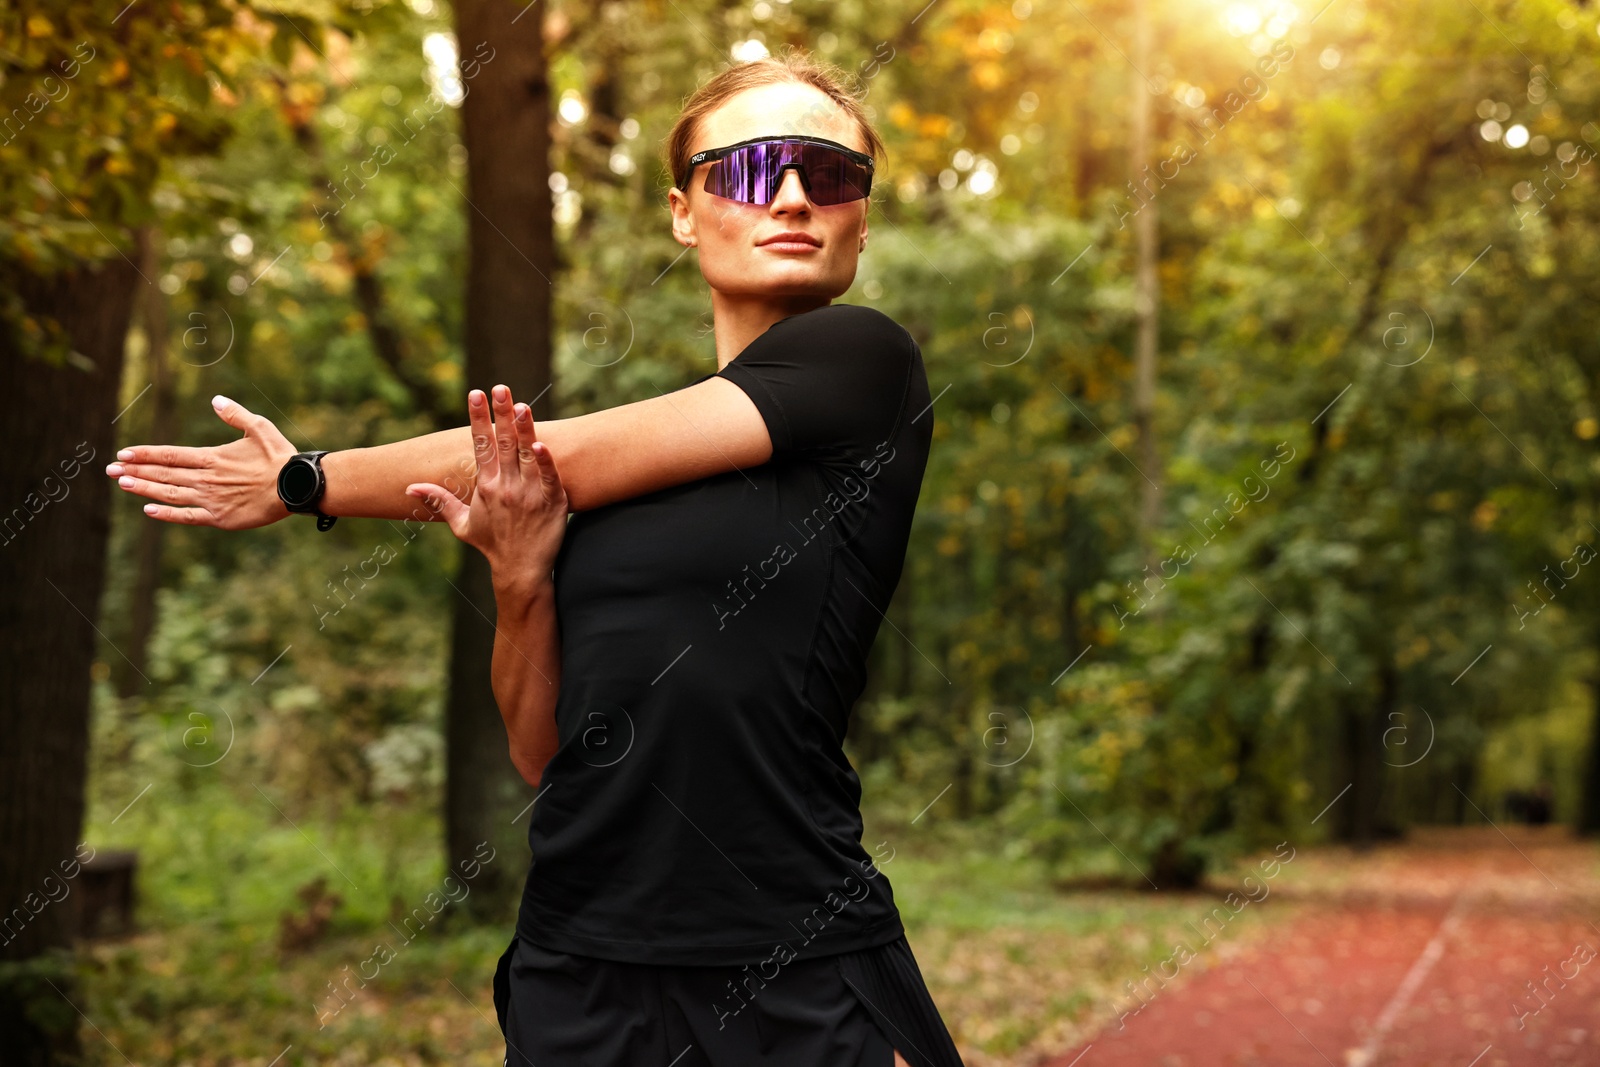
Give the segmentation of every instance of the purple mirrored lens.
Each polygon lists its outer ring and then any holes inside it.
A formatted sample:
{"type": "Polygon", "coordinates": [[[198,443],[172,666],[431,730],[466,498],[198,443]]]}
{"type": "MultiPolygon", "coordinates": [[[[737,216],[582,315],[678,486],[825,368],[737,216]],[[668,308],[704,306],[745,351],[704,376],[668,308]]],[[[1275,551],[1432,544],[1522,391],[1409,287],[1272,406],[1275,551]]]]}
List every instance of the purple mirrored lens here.
{"type": "Polygon", "coordinates": [[[836,149],[827,146],[801,142],[762,142],[739,148],[715,163],[707,174],[705,189],[712,194],[746,203],[761,205],[770,202],[787,167],[798,163],[810,198],[819,205],[833,205],[864,198],[869,195],[871,176],[866,169],[836,149]]]}

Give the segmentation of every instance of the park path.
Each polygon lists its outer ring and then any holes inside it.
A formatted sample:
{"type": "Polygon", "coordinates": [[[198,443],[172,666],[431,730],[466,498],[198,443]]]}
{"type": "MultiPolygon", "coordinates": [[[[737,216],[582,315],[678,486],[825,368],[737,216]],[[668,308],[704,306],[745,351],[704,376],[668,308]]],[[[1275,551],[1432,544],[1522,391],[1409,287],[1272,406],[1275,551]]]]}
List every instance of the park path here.
{"type": "Polygon", "coordinates": [[[1600,851],[1553,828],[1486,829],[1433,834],[1358,856],[1339,849],[1306,854],[1275,894],[1299,901],[1296,916],[1238,955],[1181,975],[1147,1001],[1143,1009],[1048,1062],[1048,1067],[1517,1067],[1557,1063],[1600,1067],[1600,851]]]}

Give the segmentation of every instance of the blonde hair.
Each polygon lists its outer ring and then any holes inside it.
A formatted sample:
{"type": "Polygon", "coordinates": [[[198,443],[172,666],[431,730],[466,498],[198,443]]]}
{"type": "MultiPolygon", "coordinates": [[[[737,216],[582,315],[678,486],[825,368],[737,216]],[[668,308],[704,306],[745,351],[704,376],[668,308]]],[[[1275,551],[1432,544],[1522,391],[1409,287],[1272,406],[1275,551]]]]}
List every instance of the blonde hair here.
{"type": "Polygon", "coordinates": [[[885,152],[885,146],[869,119],[861,102],[864,90],[849,84],[843,71],[836,66],[813,58],[805,49],[790,44],[777,53],[754,61],[732,63],[702,85],[690,95],[664,142],[663,162],[676,188],[685,191],[689,178],[686,172],[699,122],[733,96],[750,88],[768,84],[793,82],[812,86],[824,94],[857,123],[866,144],[866,152],[876,160],[885,152]]]}

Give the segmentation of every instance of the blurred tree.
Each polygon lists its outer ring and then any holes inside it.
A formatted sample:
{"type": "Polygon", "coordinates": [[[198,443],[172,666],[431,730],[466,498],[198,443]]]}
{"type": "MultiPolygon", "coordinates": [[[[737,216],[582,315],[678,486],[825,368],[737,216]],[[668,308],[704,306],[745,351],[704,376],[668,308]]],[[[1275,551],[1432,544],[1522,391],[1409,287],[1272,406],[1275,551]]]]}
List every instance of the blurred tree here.
{"type": "MultiPolygon", "coordinates": [[[[111,668],[119,696],[132,697],[146,681],[150,641],[157,623],[157,597],[168,524],[159,522],[141,522],[134,561],[135,574],[121,647],[125,656],[114,659],[111,668]]],[[[146,441],[161,442],[176,440],[176,378],[169,351],[168,297],[156,284],[139,287],[136,322],[144,349],[143,371],[148,374],[150,397],[140,421],[146,441]]],[[[159,227],[149,226],[140,233],[140,274],[151,280],[160,275],[163,237],[159,227]]]]}
{"type": "Polygon", "coordinates": [[[212,108],[212,76],[231,54],[253,46],[228,4],[209,0],[156,5],[88,4],[45,12],[12,9],[0,16],[0,112],[7,151],[0,154],[0,195],[11,211],[0,227],[0,443],[9,458],[0,480],[6,543],[0,558],[0,676],[8,680],[0,697],[0,838],[0,900],[6,909],[0,959],[0,1061],[26,1065],[76,1061],[78,1015],[70,969],[60,952],[73,936],[71,906],[60,903],[76,872],[88,745],[89,685],[106,554],[109,488],[100,468],[111,456],[124,344],[139,287],[153,284],[136,266],[135,229],[151,217],[150,190],[167,157],[214,150],[224,129],[212,108]]]}
{"type": "MultiPolygon", "coordinates": [[[[466,379],[469,389],[507,384],[513,396],[531,404],[536,421],[551,413],[551,308],[555,265],[550,170],[551,97],[543,42],[543,9],[509,0],[456,0],[455,16],[460,55],[483,64],[462,106],[462,136],[469,163],[465,196],[469,227],[465,316],[466,379]]],[[[480,553],[462,552],[455,584],[462,595],[454,610],[447,714],[446,864],[469,859],[483,840],[518,857],[526,854],[515,818],[534,796],[510,763],[504,726],[490,685],[495,606],[488,565],[480,553]]],[[[485,919],[501,919],[515,910],[526,871],[505,863],[491,867],[467,905],[485,919]]]]}

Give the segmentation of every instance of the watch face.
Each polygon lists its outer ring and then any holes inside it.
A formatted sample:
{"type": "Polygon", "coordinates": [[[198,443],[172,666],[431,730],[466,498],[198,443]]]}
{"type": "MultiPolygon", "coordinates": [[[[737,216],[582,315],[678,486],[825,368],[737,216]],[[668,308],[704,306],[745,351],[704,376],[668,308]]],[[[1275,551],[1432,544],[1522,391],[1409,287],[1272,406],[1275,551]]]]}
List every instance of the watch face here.
{"type": "Polygon", "coordinates": [[[281,471],[279,479],[279,492],[286,505],[292,507],[302,506],[312,501],[315,497],[318,483],[317,473],[310,461],[299,460],[290,463],[281,471]]]}

